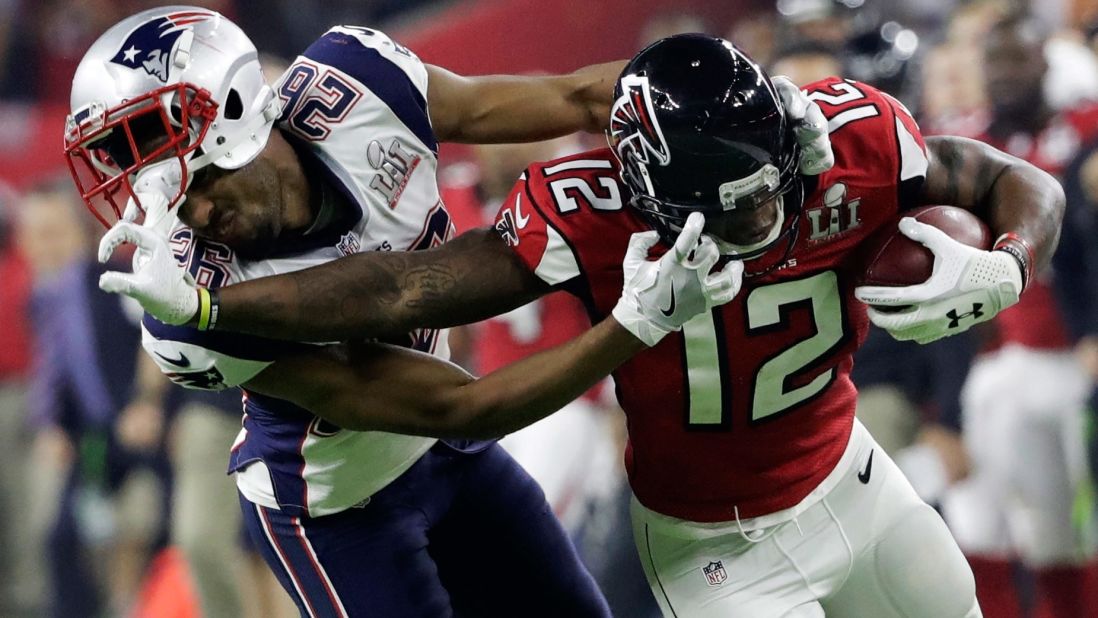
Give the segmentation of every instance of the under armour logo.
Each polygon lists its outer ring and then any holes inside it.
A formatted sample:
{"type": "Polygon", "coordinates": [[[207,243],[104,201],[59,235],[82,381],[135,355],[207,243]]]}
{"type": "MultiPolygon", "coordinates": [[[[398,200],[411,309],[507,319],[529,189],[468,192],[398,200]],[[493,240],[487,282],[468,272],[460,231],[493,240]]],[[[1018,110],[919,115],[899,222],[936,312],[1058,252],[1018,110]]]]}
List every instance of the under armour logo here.
{"type": "Polygon", "coordinates": [[[981,311],[982,307],[982,303],[974,303],[971,311],[962,314],[958,314],[956,309],[952,309],[945,314],[951,320],[947,327],[951,329],[958,327],[961,320],[967,317],[973,317],[975,320],[980,318],[985,314],[981,311]]]}

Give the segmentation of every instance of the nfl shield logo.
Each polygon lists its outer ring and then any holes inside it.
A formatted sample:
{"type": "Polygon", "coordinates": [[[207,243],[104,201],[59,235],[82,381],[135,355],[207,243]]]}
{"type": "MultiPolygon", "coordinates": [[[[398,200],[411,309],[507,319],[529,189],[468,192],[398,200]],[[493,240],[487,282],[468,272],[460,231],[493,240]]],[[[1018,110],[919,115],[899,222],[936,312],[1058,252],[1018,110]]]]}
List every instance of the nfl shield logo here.
{"type": "Polygon", "coordinates": [[[347,256],[352,255],[359,252],[361,245],[358,237],[355,233],[352,232],[344,234],[336,246],[342,255],[347,256]]]}
{"type": "Polygon", "coordinates": [[[723,583],[727,580],[727,573],[720,560],[711,562],[702,569],[709,586],[717,586],[723,583]]]}

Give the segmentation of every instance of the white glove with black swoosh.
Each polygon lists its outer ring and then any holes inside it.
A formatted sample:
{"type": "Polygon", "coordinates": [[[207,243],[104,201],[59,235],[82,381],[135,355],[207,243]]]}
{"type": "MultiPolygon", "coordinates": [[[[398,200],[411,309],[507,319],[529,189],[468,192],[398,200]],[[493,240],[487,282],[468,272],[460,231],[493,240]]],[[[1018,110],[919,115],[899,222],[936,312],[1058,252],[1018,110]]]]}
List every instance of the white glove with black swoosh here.
{"type": "Polygon", "coordinates": [[[672,249],[657,260],[648,260],[648,251],[660,241],[656,231],[632,234],[623,263],[624,283],[621,297],[612,312],[613,318],[648,346],[653,346],[670,332],[680,330],[683,324],[696,315],[733,299],[740,289],[743,275],[743,262],[738,260],[729,262],[719,270],[711,272],[720,257],[720,251],[710,238],[701,236],[705,218],[698,212],[689,216],[672,249]]]}

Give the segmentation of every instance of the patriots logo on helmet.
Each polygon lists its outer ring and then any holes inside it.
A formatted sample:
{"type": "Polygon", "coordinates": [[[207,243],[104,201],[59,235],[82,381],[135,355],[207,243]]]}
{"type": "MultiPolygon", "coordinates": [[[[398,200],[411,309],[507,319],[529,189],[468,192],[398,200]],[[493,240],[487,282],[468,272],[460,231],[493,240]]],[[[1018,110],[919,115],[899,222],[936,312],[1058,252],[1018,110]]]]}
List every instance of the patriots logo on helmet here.
{"type": "Polygon", "coordinates": [[[611,142],[622,165],[634,172],[643,180],[651,192],[651,187],[647,179],[647,166],[653,162],[662,166],[668,165],[671,159],[670,149],[655,114],[648,77],[639,75],[628,75],[621,78],[620,82],[622,93],[613,105],[611,112],[610,133],[611,142]]]}
{"type": "Polygon", "coordinates": [[[142,68],[149,74],[155,76],[165,84],[168,80],[169,57],[174,46],[183,32],[190,29],[190,25],[216,17],[215,13],[204,11],[187,11],[171,13],[146,22],[130,33],[110,62],[133,69],[142,68]]]}

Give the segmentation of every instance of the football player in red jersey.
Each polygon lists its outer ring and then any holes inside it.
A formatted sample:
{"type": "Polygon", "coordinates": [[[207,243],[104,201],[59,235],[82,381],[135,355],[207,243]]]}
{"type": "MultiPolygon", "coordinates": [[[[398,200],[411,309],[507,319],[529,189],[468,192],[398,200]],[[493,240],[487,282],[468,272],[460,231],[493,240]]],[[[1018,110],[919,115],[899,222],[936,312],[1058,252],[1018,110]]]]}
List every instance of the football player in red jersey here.
{"type": "MultiPolygon", "coordinates": [[[[835,166],[815,178],[798,172],[798,147],[784,107],[771,81],[755,63],[723,39],[682,34],[656,43],[632,59],[619,79],[610,135],[611,147],[529,167],[498,214],[494,230],[475,231],[420,255],[361,254],[318,268],[221,289],[216,327],[308,340],[327,340],[469,322],[513,308],[558,288],[582,297],[593,320],[609,314],[624,276],[618,263],[631,233],[653,230],[669,241],[694,211],[707,214],[707,230],[730,259],[743,259],[748,273],[735,300],[696,319],[615,371],[619,400],[628,417],[630,443],[626,458],[633,489],[636,541],[655,594],[667,616],[979,616],[971,572],[940,517],[917,496],[886,454],[854,419],[855,389],[849,377],[852,356],[872,319],[900,338],[929,341],[964,329],[1015,303],[1034,264],[1048,260],[1062,215],[1063,191],[1046,173],[975,141],[951,138],[923,139],[916,124],[896,100],[863,84],[830,77],[806,88],[828,119],[835,166]],[[903,305],[894,311],[867,309],[854,295],[861,268],[858,244],[911,205],[950,204],[973,209],[1002,237],[990,252],[968,248],[910,219],[900,228],[936,253],[934,275],[924,284],[902,288],[860,288],[856,297],[876,305],[903,305]]],[[[179,276],[152,283],[130,278],[124,289],[164,319],[182,322],[194,317],[179,301],[196,291],[179,276]]],[[[471,434],[496,434],[502,427],[473,418],[462,429],[471,434]]]]}

